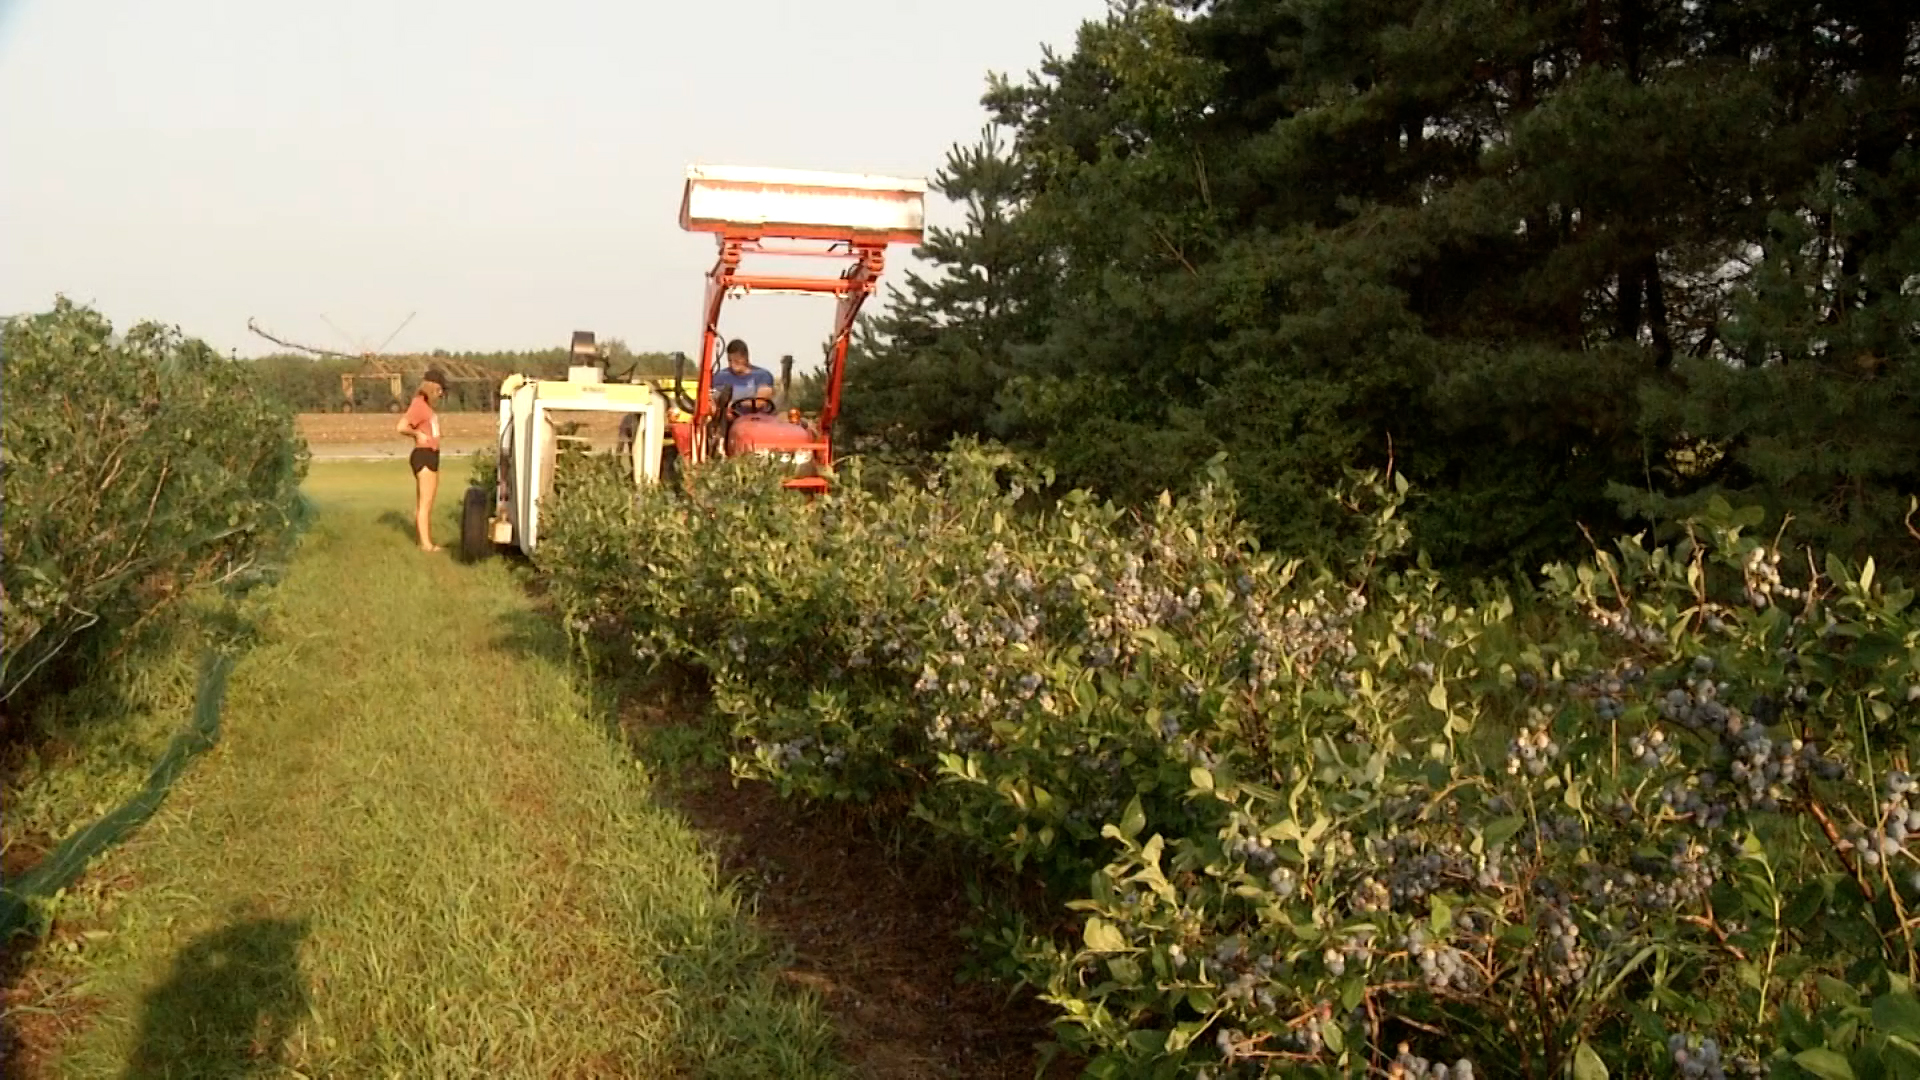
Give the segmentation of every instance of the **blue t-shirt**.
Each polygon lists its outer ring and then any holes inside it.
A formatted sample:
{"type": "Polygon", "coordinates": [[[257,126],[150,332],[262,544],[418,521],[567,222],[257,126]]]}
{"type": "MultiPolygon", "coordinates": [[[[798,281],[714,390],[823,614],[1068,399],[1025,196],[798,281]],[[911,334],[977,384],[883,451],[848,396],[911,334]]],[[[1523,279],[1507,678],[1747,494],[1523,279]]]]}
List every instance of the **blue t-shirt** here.
{"type": "Polygon", "coordinates": [[[731,387],[732,391],[730,401],[738,401],[752,396],[761,386],[771,390],[774,386],[774,380],[767,370],[754,366],[745,375],[736,375],[729,367],[724,367],[715,373],[712,383],[713,392],[717,395],[721,387],[731,387]]]}

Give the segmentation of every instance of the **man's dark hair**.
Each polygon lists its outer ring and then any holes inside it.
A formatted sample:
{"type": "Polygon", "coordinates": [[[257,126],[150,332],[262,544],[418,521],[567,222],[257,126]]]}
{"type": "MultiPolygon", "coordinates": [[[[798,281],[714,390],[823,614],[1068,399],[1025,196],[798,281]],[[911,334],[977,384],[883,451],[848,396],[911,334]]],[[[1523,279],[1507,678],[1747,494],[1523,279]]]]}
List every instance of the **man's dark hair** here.
{"type": "Polygon", "coordinates": [[[736,355],[745,356],[749,355],[748,347],[744,340],[736,338],[731,340],[726,347],[726,355],[730,357],[736,355]]]}
{"type": "Polygon", "coordinates": [[[445,374],[438,367],[429,367],[425,372],[422,378],[422,384],[430,382],[438,385],[444,390],[447,384],[445,374]]]}

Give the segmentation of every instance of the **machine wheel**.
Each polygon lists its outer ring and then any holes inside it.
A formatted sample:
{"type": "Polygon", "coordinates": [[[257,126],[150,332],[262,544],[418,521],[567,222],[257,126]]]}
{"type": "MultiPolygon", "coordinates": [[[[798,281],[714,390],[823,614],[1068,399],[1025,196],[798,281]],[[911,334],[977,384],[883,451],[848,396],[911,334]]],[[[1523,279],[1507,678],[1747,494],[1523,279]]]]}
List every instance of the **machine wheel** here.
{"type": "Polygon", "coordinates": [[[471,563],[479,562],[492,554],[493,545],[491,535],[492,498],[486,488],[471,485],[467,490],[463,502],[461,522],[461,555],[464,561],[471,563]]]}

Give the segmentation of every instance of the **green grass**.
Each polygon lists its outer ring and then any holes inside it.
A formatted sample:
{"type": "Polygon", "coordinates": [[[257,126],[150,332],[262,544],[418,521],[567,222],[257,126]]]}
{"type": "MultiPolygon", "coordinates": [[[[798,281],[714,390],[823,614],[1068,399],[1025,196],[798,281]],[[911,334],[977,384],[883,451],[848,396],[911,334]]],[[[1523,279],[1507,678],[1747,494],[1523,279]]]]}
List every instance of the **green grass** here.
{"type": "MultiPolygon", "coordinates": [[[[609,733],[570,665],[563,632],[526,597],[501,559],[476,568],[416,551],[408,535],[410,480],[400,463],[316,464],[307,487],[322,511],[230,685],[222,743],[200,760],[145,830],[94,867],[90,880],[131,883],[124,891],[100,891],[77,916],[97,929],[41,963],[68,974],[38,984],[64,987],[44,1008],[89,1007],[89,1017],[48,1066],[49,1076],[737,1076],[796,1077],[841,1075],[818,1003],[788,984],[686,823],[649,800],[649,776],[609,733]]],[[[447,478],[435,538],[450,542],[460,477],[447,478]]]]}

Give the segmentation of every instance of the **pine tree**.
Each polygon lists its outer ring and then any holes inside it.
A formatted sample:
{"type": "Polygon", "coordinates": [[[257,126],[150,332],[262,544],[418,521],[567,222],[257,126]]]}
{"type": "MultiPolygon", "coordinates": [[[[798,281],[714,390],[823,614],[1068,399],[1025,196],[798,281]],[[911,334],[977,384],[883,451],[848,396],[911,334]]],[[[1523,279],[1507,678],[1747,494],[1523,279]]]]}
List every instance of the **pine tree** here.
{"type": "Polygon", "coordinates": [[[895,449],[928,450],[943,447],[957,435],[981,433],[991,427],[997,391],[1011,371],[1012,350],[1036,326],[1035,296],[1044,295],[1043,267],[1030,258],[1013,223],[1023,200],[1025,177],[1021,163],[1008,153],[996,128],[987,126],[972,146],[954,145],[930,184],[933,190],[965,208],[964,224],[958,228],[930,227],[918,255],[934,265],[935,275],[907,274],[904,288],[890,288],[888,311],[861,320],[849,359],[844,431],[855,445],[881,443],[895,449]]]}
{"type": "Polygon", "coordinates": [[[891,376],[892,415],[925,432],[989,431],[1046,456],[1072,480],[1133,501],[1179,485],[1223,449],[1249,515],[1272,541],[1300,551],[1335,541],[1339,520],[1321,494],[1346,466],[1396,462],[1424,491],[1410,514],[1418,539],[1441,563],[1470,571],[1529,571],[1582,545],[1579,524],[1602,535],[1728,492],[1799,514],[1814,540],[1920,564],[1899,520],[1920,483],[1920,146],[1920,11],[1895,0],[1539,0],[1526,6],[1470,0],[1127,0],[1019,84],[996,80],[985,103],[1011,139],[1012,191],[990,249],[970,234],[940,257],[952,265],[1009,255],[995,281],[1018,275],[1014,321],[996,325],[967,294],[984,280],[960,275],[942,291],[921,281],[873,347],[891,376]],[[938,415],[907,411],[922,394],[939,402],[938,415]]]}

